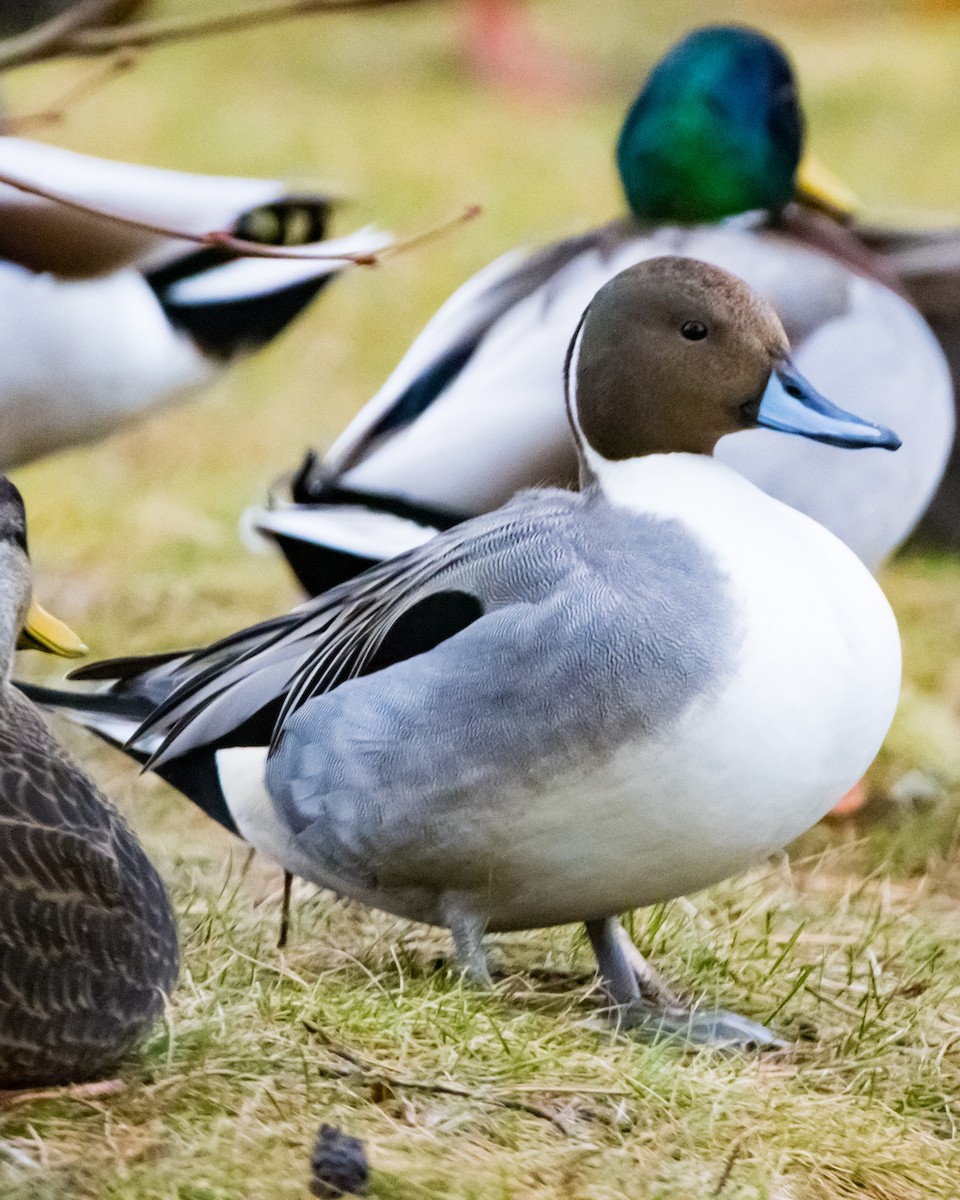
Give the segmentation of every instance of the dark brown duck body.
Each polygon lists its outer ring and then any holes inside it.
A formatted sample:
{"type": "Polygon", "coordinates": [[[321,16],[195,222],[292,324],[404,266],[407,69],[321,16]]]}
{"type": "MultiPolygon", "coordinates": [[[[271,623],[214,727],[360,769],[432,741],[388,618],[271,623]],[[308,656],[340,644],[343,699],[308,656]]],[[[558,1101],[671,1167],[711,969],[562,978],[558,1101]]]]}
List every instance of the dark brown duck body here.
{"type": "Polygon", "coordinates": [[[0,730],[0,1087],[72,1082],[98,1075],[131,1049],[158,1017],[178,975],[178,941],[172,912],[161,880],[121,816],[53,740],[38,713],[26,701],[11,693],[5,699],[0,730]]]}
{"type": "Polygon", "coordinates": [[[7,480],[0,479],[0,812],[0,1088],[60,1084],[91,1078],[106,1070],[135,1045],[161,1013],[178,972],[178,941],[173,913],[162,882],[120,814],[55,741],[38,712],[10,683],[9,670],[15,639],[59,653],[75,653],[76,646],[64,647],[59,634],[71,632],[29,605],[30,579],[22,501],[7,480]],[[38,629],[30,616],[37,611],[49,625],[38,629]]]}

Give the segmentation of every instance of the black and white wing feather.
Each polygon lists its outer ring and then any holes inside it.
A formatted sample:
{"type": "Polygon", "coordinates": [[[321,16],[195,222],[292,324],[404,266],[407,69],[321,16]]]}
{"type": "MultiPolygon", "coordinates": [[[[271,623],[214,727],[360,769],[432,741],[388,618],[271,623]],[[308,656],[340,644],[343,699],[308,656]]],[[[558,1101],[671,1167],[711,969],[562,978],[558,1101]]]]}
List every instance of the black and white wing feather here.
{"type": "Polygon", "coordinates": [[[468,521],[402,556],[379,565],[287,614],[239,633],[189,657],[173,671],[174,691],[140,728],[132,744],[161,735],[163,743],[147,765],[155,769],[177,756],[219,742],[264,709],[277,709],[273,744],[285,721],[311,697],[329,691],[346,680],[427,651],[493,608],[537,596],[563,566],[570,551],[565,533],[582,498],[563,491],[528,492],[499,511],[468,521]],[[422,606],[434,606],[424,621],[422,606]]]}

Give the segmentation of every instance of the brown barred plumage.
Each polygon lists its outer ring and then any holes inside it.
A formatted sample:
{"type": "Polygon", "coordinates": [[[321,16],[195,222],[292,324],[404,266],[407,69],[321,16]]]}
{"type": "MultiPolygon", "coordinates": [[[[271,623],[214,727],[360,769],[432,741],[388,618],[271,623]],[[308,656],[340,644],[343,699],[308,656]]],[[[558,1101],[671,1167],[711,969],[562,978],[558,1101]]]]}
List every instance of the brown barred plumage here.
{"type": "Polygon", "coordinates": [[[0,696],[0,1087],[61,1083],[92,1077],[107,1068],[139,1040],[159,1015],[178,974],[178,945],[174,917],[162,882],[120,814],[55,742],[35,708],[6,684],[0,696]]]}
{"type": "Polygon", "coordinates": [[[161,880],[121,815],[52,737],[37,709],[12,686],[11,671],[15,645],[71,656],[84,648],[74,633],[31,602],[32,585],[23,501],[16,487],[0,475],[0,1088],[66,1083],[89,1078],[107,1069],[140,1039],[160,1013],[178,974],[178,940],[174,916],[161,880]]]}

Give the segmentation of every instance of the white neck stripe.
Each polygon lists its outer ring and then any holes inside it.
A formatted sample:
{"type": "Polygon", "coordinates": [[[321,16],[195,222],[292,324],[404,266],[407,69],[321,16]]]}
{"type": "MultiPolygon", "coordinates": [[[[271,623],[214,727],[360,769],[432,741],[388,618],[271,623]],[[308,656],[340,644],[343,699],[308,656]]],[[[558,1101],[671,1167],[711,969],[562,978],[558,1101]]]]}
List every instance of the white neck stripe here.
{"type": "Polygon", "coordinates": [[[582,460],[587,444],[586,439],[580,426],[577,402],[577,372],[587,313],[586,309],[581,317],[569,347],[564,368],[564,392],[566,409],[572,433],[582,460]]]}

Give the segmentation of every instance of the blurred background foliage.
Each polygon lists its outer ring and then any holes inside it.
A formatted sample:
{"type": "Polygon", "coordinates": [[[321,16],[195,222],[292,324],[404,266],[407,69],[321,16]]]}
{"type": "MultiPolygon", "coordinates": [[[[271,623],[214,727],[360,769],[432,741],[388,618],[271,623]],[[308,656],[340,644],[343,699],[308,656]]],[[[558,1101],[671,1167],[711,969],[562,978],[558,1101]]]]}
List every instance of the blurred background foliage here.
{"type": "MultiPolygon", "coordinates": [[[[46,21],[50,20],[77,8],[79,0],[0,0],[0,36],[7,37],[27,31],[46,21]]],[[[149,5],[149,0],[113,0],[105,9],[105,14],[112,20],[122,20],[144,11],[149,5]]]]}

